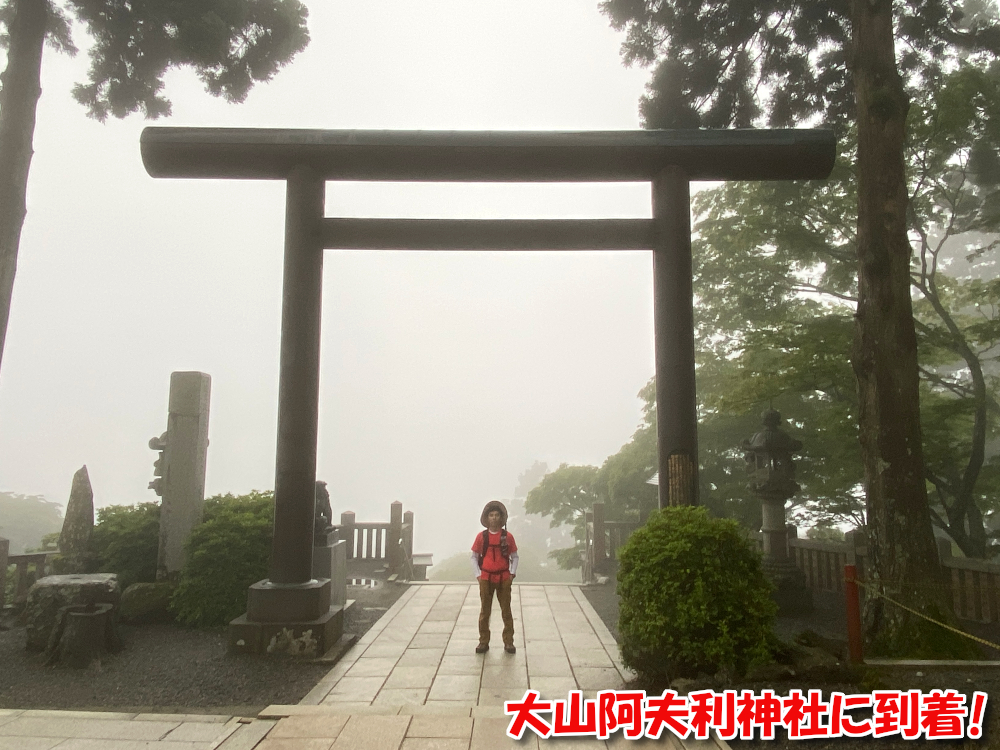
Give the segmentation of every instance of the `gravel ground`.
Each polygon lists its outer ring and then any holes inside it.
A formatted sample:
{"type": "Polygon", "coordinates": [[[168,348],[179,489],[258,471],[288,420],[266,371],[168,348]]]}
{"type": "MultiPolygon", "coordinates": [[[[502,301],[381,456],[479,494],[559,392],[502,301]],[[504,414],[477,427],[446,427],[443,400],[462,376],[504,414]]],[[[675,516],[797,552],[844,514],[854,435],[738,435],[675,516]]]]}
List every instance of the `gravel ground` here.
{"type": "MultiPolygon", "coordinates": [[[[772,741],[729,741],[730,746],[743,750],[883,750],[911,750],[916,747],[939,748],[1000,748],[1000,707],[992,703],[1000,700],[1000,667],[870,667],[836,670],[804,680],[795,678],[767,681],[742,681],[724,687],[731,689],[751,689],[758,693],[769,687],[779,695],[786,695],[790,689],[821,689],[828,700],[830,692],[867,693],[876,689],[920,689],[924,691],[953,689],[970,697],[974,690],[984,691],[989,695],[984,722],[984,735],[979,742],[907,741],[896,738],[871,739],[791,740],[779,735],[772,741]]],[[[811,617],[779,618],[774,629],[778,636],[788,641],[804,630],[811,630],[846,647],[846,623],[842,599],[836,595],[817,595],[814,599],[815,609],[811,617]]],[[[613,579],[606,585],[584,586],[582,591],[617,640],[618,600],[613,579]]],[[[973,634],[1000,643],[1000,628],[963,622],[963,627],[973,634]]],[[[719,689],[723,686],[707,680],[684,689],[719,689]]],[[[998,659],[997,652],[984,647],[983,659],[998,659]]],[[[659,694],[666,686],[636,686],[645,687],[649,693],[659,694]]],[[[855,718],[864,718],[859,712],[855,718]]]]}
{"type": "MultiPolygon", "coordinates": [[[[64,666],[44,667],[42,655],[26,652],[23,626],[0,632],[0,708],[67,709],[181,713],[188,712],[254,716],[269,704],[296,704],[333,667],[284,659],[226,654],[226,628],[196,630],[173,625],[119,626],[125,648],[119,653],[104,656],[99,667],[77,670],[64,666]]],[[[382,583],[375,588],[348,587],[348,597],[357,600],[345,613],[345,632],[360,636],[375,623],[406,589],[405,585],[382,583]]]]}

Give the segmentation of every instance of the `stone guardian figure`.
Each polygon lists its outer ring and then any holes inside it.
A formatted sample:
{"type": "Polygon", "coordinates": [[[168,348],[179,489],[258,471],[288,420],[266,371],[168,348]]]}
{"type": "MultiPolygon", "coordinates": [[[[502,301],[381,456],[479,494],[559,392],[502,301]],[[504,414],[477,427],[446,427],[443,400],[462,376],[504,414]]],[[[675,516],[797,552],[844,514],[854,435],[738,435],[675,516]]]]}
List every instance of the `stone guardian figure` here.
{"type": "Polygon", "coordinates": [[[332,519],[332,508],[329,494],[326,482],[317,480],[315,488],[315,509],[314,536],[318,538],[326,536],[333,528],[332,519]]]}

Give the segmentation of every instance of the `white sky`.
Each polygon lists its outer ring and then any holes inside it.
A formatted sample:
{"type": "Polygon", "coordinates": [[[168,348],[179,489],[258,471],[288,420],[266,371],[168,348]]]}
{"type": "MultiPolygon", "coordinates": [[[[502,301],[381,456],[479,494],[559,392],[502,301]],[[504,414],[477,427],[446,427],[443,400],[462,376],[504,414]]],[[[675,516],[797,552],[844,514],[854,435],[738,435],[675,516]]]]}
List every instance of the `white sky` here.
{"type": "MultiPolygon", "coordinates": [[[[284,187],[280,182],[153,180],[141,166],[138,139],[145,122],[138,116],[102,125],[87,119],[68,92],[86,74],[86,55],[71,60],[46,49],[28,201],[0,386],[0,489],[66,503],[74,470],[87,464],[98,506],[156,500],[147,488],[155,455],[145,443],[165,429],[169,372],[199,369],[213,376],[207,494],[274,488],[284,187]]],[[[653,373],[651,259],[649,253],[371,253],[326,251],[318,476],[329,483],[335,514],[355,509],[359,520],[386,520],[391,500],[415,512],[416,547],[441,559],[470,545],[484,502],[511,496],[519,474],[535,461],[599,464],[628,440],[641,418],[637,392],[653,373]]],[[[617,35],[591,0],[360,2],[310,0],[311,46],[269,84],[258,86],[242,106],[210,98],[189,70],[170,74],[165,91],[175,107],[166,125],[397,129],[637,129],[637,107],[648,73],[621,67],[617,35]]],[[[543,186],[328,184],[328,215],[423,217],[649,217],[647,185],[543,186]]]]}

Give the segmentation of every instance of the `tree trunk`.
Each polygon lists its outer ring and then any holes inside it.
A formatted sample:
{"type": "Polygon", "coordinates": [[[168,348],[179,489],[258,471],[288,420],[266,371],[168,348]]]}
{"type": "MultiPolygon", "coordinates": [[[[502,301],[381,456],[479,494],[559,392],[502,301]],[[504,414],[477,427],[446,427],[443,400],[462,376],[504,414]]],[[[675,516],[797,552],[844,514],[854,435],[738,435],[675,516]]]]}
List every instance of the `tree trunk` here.
{"type": "Polygon", "coordinates": [[[866,639],[872,654],[932,655],[938,644],[937,628],[874,595],[877,591],[940,620],[947,611],[943,590],[932,585],[944,583],[932,531],[925,481],[919,409],[917,349],[910,293],[910,247],[906,224],[907,195],[904,160],[905,119],[909,104],[895,63],[892,0],[850,0],[853,41],[853,77],[856,90],[858,137],[858,273],[859,293],[852,364],[858,382],[860,406],[859,425],[866,488],[870,563],[867,567],[870,589],[865,608],[866,639]]]}
{"type": "Polygon", "coordinates": [[[0,363],[3,354],[9,317],[20,236],[26,212],[25,196],[30,163],[33,153],[32,144],[37,102],[41,92],[40,83],[41,58],[47,20],[47,0],[13,0],[14,16],[9,29],[10,39],[7,68],[0,78],[0,220],[0,363]]]}

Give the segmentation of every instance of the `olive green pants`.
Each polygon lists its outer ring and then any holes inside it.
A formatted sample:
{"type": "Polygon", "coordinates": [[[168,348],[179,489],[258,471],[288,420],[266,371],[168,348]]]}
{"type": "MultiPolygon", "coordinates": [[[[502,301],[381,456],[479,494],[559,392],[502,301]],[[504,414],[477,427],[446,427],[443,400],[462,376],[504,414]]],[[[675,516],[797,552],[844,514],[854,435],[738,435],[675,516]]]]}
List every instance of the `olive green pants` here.
{"type": "Polygon", "coordinates": [[[490,630],[489,626],[494,592],[499,603],[504,626],[502,637],[505,646],[513,646],[514,627],[511,609],[511,590],[512,578],[498,582],[493,582],[479,579],[479,588],[481,603],[481,610],[479,618],[479,645],[488,645],[490,641],[490,630]]]}

